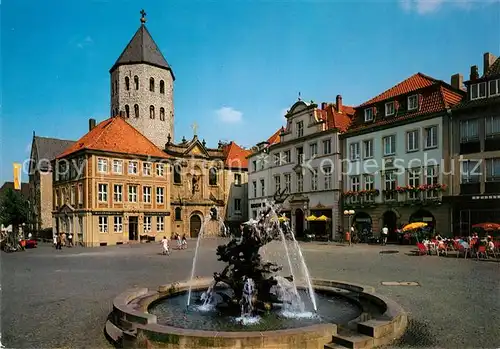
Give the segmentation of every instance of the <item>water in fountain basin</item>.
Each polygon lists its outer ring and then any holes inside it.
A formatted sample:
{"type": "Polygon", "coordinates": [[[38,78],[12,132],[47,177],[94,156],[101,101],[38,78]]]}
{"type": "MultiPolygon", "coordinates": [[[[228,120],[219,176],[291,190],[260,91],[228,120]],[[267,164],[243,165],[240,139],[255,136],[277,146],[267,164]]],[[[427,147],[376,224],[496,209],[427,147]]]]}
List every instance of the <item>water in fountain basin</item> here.
{"type": "Polygon", "coordinates": [[[255,294],[255,283],[251,278],[247,278],[244,284],[242,297],[241,302],[241,316],[238,318],[236,318],[236,321],[244,325],[256,324],[259,320],[259,316],[253,316],[254,309],[253,302],[253,298],[255,294]]]}

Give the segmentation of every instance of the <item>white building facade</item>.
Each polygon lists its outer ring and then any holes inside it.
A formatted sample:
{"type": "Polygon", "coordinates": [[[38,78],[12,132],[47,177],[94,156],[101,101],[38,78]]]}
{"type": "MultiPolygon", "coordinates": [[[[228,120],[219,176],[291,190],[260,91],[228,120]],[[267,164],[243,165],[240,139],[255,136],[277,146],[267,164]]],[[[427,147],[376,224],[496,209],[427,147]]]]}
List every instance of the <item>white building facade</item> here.
{"type": "Polygon", "coordinates": [[[289,219],[297,237],[301,238],[308,233],[327,239],[334,238],[339,226],[339,201],[341,193],[341,164],[339,142],[339,127],[348,125],[349,115],[341,112],[351,107],[342,107],[340,95],[336,105],[323,103],[320,110],[315,104],[307,104],[300,100],[292,106],[286,116],[287,124],[280,134],[278,143],[264,142],[249,158],[249,216],[255,218],[264,207],[266,200],[273,200],[274,194],[281,193],[288,198],[283,205],[282,213],[289,219]],[[324,216],[322,220],[312,221],[306,219],[312,215],[319,217],[324,216]]]}
{"type": "MultiPolygon", "coordinates": [[[[383,226],[389,227],[389,240],[398,241],[401,236],[396,235],[396,229],[410,222],[424,222],[443,235],[450,232],[450,214],[448,205],[443,204],[442,197],[448,190],[449,177],[453,174],[450,160],[449,111],[448,107],[460,101],[462,94],[444,82],[433,79],[422,74],[415,75],[357,108],[353,123],[349,132],[343,135],[345,158],[343,169],[343,181],[344,185],[343,208],[355,211],[351,223],[358,232],[367,231],[378,237],[383,226]]],[[[344,226],[347,227],[349,217],[344,217],[344,226]]]]}

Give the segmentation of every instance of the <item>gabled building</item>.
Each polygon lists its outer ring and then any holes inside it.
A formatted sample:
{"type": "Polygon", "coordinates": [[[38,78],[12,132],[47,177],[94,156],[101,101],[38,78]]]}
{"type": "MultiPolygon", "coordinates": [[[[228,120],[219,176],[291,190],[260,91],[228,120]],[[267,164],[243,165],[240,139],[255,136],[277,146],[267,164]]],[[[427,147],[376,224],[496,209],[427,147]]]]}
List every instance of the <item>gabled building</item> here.
{"type": "Polygon", "coordinates": [[[165,236],[170,237],[170,174],[167,155],[121,117],[115,116],[95,125],[95,120],[91,119],[89,123],[89,132],[62,152],[52,163],[53,169],[53,223],[58,234],[73,234],[75,244],[86,246],[97,246],[121,244],[137,241],[159,241],[165,236]]]}
{"type": "Polygon", "coordinates": [[[249,215],[255,219],[267,200],[273,200],[276,193],[288,196],[281,211],[291,220],[292,227],[299,238],[303,237],[307,231],[328,239],[333,237],[339,226],[339,202],[341,191],[341,185],[339,135],[347,130],[354,112],[353,108],[342,104],[342,97],[338,95],[335,103],[322,103],[319,109],[315,103],[308,104],[301,100],[297,101],[286,114],[286,126],[273,135],[265,142],[260,143],[249,157],[249,215]],[[306,218],[311,216],[319,217],[324,216],[324,220],[308,221],[306,218]]]}
{"type": "MultiPolygon", "coordinates": [[[[480,77],[477,65],[471,67],[469,80],[464,83],[467,90],[467,96],[461,102],[452,109],[452,120],[450,127],[453,163],[455,172],[447,200],[453,207],[452,215],[453,231],[456,235],[469,235],[473,224],[488,222],[495,222],[500,223],[500,59],[489,53],[485,53],[483,59],[483,73],[480,77]]],[[[463,78],[459,73],[452,78],[457,84],[462,85],[463,78]]]]}
{"type": "Polygon", "coordinates": [[[29,230],[38,236],[43,236],[46,238],[52,238],[52,208],[53,204],[52,197],[52,167],[51,162],[65,149],[74,143],[74,141],[43,137],[37,136],[33,133],[30,158],[29,179],[29,194],[28,199],[30,207],[29,216],[29,230]],[[41,233],[45,230],[45,234],[41,233]]]}
{"type": "MultiPolygon", "coordinates": [[[[375,97],[355,108],[355,116],[348,132],[342,135],[344,147],[344,185],[343,208],[356,211],[352,222],[359,232],[366,230],[378,235],[383,226],[389,227],[389,240],[396,240],[396,227],[409,222],[424,221],[441,233],[449,233],[451,229],[449,206],[443,204],[442,198],[448,191],[451,148],[451,136],[449,130],[449,115],[452,107],[460,103],[465,93],[458,88],[420,73],[417,73],[375,97]]],[[[347,216],[344,221],[344,231],[348,227],[347,216]]]]}
{"type": "Polygon", "coordinates": [[[189,142],[184,137],[181,142],[177,144],[173,143],[169,137],[164,149],[171,159],[173,175],[171,186],[170,198],[173,212],[172,229],[174,233],[185,234],[191,237],[197,237],[201,230],[203,223],[207,221],[203,235],[208,236],[218,236],[221,232],[220,224],[216,222],[207,222],[212,208],[216,208],[220,219],[225,222],[226,226],[233,231],[237,230],[240,224],[247,219],[247,176],[248,168],[246,156],[250,153],[233,142],[226,144],[220,142],[217,148],[208,148],[204,140],[200,141],[196,134],[189,142]]]}

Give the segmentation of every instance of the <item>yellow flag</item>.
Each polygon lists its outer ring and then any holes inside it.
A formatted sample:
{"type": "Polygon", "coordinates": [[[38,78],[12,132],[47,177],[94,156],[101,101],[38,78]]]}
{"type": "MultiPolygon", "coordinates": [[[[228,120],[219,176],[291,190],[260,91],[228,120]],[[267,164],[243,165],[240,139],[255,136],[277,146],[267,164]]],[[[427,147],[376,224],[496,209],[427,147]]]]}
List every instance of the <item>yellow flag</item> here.
{"type": "Polygon", "coordinates": [[[18,163],[14,163],[13,165],[14,179],[14,189],[17,190],[21,190],[21,171],[22,165],[18,163]]]}

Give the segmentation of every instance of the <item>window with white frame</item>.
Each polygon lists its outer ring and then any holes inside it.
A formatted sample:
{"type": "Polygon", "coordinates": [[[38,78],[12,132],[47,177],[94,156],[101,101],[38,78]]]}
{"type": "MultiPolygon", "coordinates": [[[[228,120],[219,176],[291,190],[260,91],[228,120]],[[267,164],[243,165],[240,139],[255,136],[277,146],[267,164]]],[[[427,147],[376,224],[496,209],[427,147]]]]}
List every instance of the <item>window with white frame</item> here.
{"type": "Polygon", "coordinates": [[[386,171],[384,174],[384,191],[385,189],[384,197],[386,201],[396,200],[396,192],[395,192],[397,185],[396,176],[396,172],[394,171],[386,171]]]}
{"type": "Polygon", "coordinates": [[[311,144],[310,145],[310,155],[311,159],[312,157],[316,157],[318,153],[318,148],[317,143],[313,143],[311,144]]]}
{"type": "Polygon", "coordinates": [[[497,80],[493,80],[489,81],[488,86],[489,84],[489,96],[495,96],[500,95],[500,79],[495,79],[497,80]]]}
{"type": "Polygon", "coordinates": [[[98,201],[101,202],[107,202],[108,194],[108,185],[106,184],[98,184],[98,201]]]}
{"type": "Polygon", "coordinates": [[[83,192],[83,186],[82,184],[78,184],[78,204],[84,205],[83,204],[83,199],[84,201],[83,192]]]}
{"type": "Polygon", "coordinates": [[[496,115],[498,116],[487,116],[485,119],[485,133],[487,137],[490,137],[500,135],[500,116],[496,115]]]}
{"type": "Polygon", "coordinates": [[[418,109],[418,97],[417,95],[413,95],[408,97],[408,110],[410,111],[418,109]]]}
{"type": "Polygon", "coordinates": [[[253,196],[254,198],[257,197],[257,183],[258,182],[254,181],[252,183],[253,192],[253,196]]]}
{"type": "Polygon", "coordinates": [[[240,198],[236,198],[234,201],[234,204],[235,212],[240,213],[241,211],[241,200],[240,198]]]}
{"type": "Polygon", "coordinates": [[[473,100],[484,98],[485,98],[487,94],[486,91],[486,82],[481,82],[479,83],[470,85],[470,99],[473,100]]]}
{"type": "MultiPolygon", "coordinates": [[[[433,185],[438,184],[438,179],[439,181],[438,174],[438,170],[436,166],[430,166],[426,168],[426,184],[429,185],[433,185]]],[[[426,192],[427,199],[428,198],[436,198],[438,195],[437,191],[433,190],[430,190],[426,192]]]]}
{"type": "Polygon", "coordinates": [[[315,168],[312,170],[311,177],[311,190],[314,191],[318,190],[318,170],[319,169],[315,168]]]}
{"type": "Polygon", "coordinates": [[[280,192],[281,190],[281,177],[280,175],[276,175],[274,176],[275,192],[280,192]]]}
{"type": "Polygon", "coordinates": [[[137,186],[135,185],[129,185],[128,188],[128,202],[137,202],[137,186]]]}
{"type": "Polygon", "coordinates": [[[143,202],[146,203],[151,203],[151,187],[149,186],[143,186],[143,202]]]}
{"type": "Polygon", "coordinates": [[[158,216],[156,217],[157,229],[156,227],[157,232],[164,232],[164,216],[158,216]]]}
{"type": "Polygon", "coordinates": [[[479,121],[476,117],[475,119],[470,119],[461,121],[460,124],[460,139],[461,143],[474,142],[479,140],[479,121]]]}
{"type": "Polygon", "coordinates": [[[113,173],[116,174],[122,174],[123,172],[123,161],[121,160],[113,160],[113,173]]]}
{"type": "Polygon", "coordinates": [[[383,144],[384,152],[384,156],[387,156],[394,155],[396,151],[396,135],[391,135],[389,136],[383,137],[383,144]]]}
{"type": "Polygon", "coordinates": [[[323,140],[323,154],[326,155],[331,153],[331,140],[329,139],[325,139],[327,140],[323,140]]]}
{"type": "Polygon", "coordinates": [[[123,185],[119,184],[114,184],[113,187],[113,198],[114,202],[122,202],[123,198],[123,185]]]}
{"type": "Polygon", "coordinates": [[[137,175],[138,173],[138,165],[137,161],[129,161],[128,166],[128,174],[131,175],[137,175]]]}
{"type": "Polygon", "coordinates": [[[102,233],[107,233],[108,231],[108,217],[106,216],[99,216],[98,219],[98,224],[99,232],[102,233]]]}
{"type": "Polygon", "coordinates": [[[99,174],[100,173],[107,173],[108,171],[108,163],[107,159],[103,158],[98,158],[98,166],[97,166],[99,174]]]}
{"type": "MultiPolygon", "coordinates": [[[[370,191],[368,190],[374,190],[374,176],[372,175],[364,175],[363,178],[364,186],[364,190],[370,191]]],[[[369,195],[365,195],[365,200],[368,201],[372,201],[374,200],[374,196],[370,194],[369,195]]]]}
{"type": "Polygon", "coordinates": [[[419,131],[417,130],[411,130],[406,133],[407,139],[407,152],[411,152],[420,150],[419,149],[419,131]]]}
{"type": "Polygon", "coordinates": [[[303,174],[301,173],[296,173],[296,184],[297,192],[303,192],[303,174]]]}
{"type": "Polygon", "coordinates": [[[330,166],[325,166],[323,167],[324,177],[324,189],[326,190],[330,190],[332,187],[332,167],[330,166]]]}
{"type": "Polygon", "coordinates": [[[164,192],[165,188],[163,187],[157,187],[156,190],[156,203],[159,204],[163,204],[164,202],[164,192]]]}
{"type": "Polygon", "coordinates": [[[486,181],[491,182],[499,182],[500,180],[500,158],[489,158],[491,159],[486,159],[486,181]]]}
{"type": "Polygon", "coordinates": [[[359,143],[357,142],[355,143],[351,143],[350,146],[350,159],[351,161],[355,161],[360,159],[359,143]]]}
{"type": "Polygon", "coordinates": [[[122,233],[123,231],[123,217],[121,216],[114,216],[114,232],[117,233],[122,233]]]}
{"type": "Polygon", "coordinates": [[[480,182],[481,174],[482,176],[481,169],[481,161],[475,160],[466,160],[461,162],[461,183],[476,183],[480,182]]]}
{"type": "Polygon", "coordinates": [[[390,116],[395,114],[395,103],[393,102],[389,102],[385,104],[385,116],[390,116]]]}
{"type": "Polygon", "coordinates": [[[436,148],[438,145],[438,127],[436,126],[432,126],[424,129],[425,139],[425,148],[427,149],[432,148],[436,148]]]}
{"type": "Polygon", "coordinates": [[[286,191],[288,193],[292,192],[291,191],[291,175],[290,173],[286,173],[285,175],[284,173],[284,179],[286,191]]]}
{"type": "Polygon", "coordinates": [[[143,175],[146,176],[151,176],[151,174],[152,164],[149,162],[143,162],[143,175]]]}
{"type": "Polygon", "coordinates": [[[296,124],[296,135],[298,138],[303,136],[304,132],[304,130],[303,121],[298,121],[296,124]]]}
{"type": "Polygon", "coordinates": [[[150,216],[144,216],[143,222],[144,224],[144,232],[148,233],[151,232],[152,222],[152,217],[150,216]]]}
{"type": "MultiPolygon", "coordinates": [[[[354,176],[351,176],[350,179],[350,187],[351,191],[355,192],[359,192],[361,183],[360,182],[360,176],[356,176],[358,175],[354,176]]],[[[358,197],[359,196],[355,195],[351,197],[351,202],[356,202],[358,201],[358,197]]]]}
{"type": "Polygon", "coordinates": [[[275,166],[279,166],[280,164],[281,156],[280,158],[280,153],[275,153],[273,154],[274,164],[275,166]]]}
{"type": "Polygon", "coordinates": [[[264,179],[260,179],[261,195],[261,196],[265,196],[265,181],[264,179]]]}
{"type": "Polygon", "coordinates": [[[235,174],[234,175],[234,182],[235,186],[240,186],[242,184],[241,175],[242,174],[237,173],[235,174]]]}
{"type": "MultiPolygon", "coordinates": [[[[420,169],[409,169],[408,172],[408,186],[412,188],[417,188],[421,185],[420,180],[420,169]]],[[[410,199],[414,200],[419,199],[420,193],[419,191],[415,190],[410,190],[408,194],[410,199]]]]}
{"type": "Polygon", "coordinates": [[[297,162],[298,164],[302,164],[304,161],[304,154],[303,147],[298,147],[296,148],[297,162]]]}
{"type": "Polygon", "coordinates": [[[285,152],[284,150],[284,164],[290,163],[291,161],[291,152],[290,150],[286,150],[285,152]]]}
{"type": "Polygon", "coordinates": [[[363,157],[364,159],[368,159],[373,157],[373,140],[366,140],[364,141],[363,142],[363,157]]]}
{"type": "Polygon", "coordinates": [[[372,121],[373,119],[373,112],[372,108],[368,108],[364,110],[364,121],[367,122],[372,121]]]}
{"type": "Polygon", "coordinates": [[[165,164],[161,163],[157,163],[156,166],[156,175],[160,177],[163,177],[164,175],[165,168],[165,164]]]}

